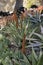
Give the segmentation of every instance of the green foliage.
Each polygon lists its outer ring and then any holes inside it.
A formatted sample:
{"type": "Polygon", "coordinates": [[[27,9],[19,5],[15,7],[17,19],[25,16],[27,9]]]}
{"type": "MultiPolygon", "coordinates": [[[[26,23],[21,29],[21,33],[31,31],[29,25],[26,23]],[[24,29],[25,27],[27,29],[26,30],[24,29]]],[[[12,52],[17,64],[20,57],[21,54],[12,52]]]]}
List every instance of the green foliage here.
{"type": "Polygon", "coordinates": [[[37,54],[37,52],[36,53],[34,47],[36,47],[37,48],[37,44],[40,49],[41,49],[41,46],[43,48],[43,37],[39,30],[40,30],[39,28],[41,23],[37,23],[33,25],[32,21],[31,23],[29,18],[24,20],[24,21],[18,21],[19,22],[19,25],[17,29],[16,26],[15,22],[14,23],[10,23],[8,24],[9,25],[2,29],[2,30],[0,30],[0,65],[43,65],[43,52],[41,52],[42,50],[40,52],[38,52],[39,54],[37,54]],[[22,53],[22,51],[21,52],[22,40],[23,40],[24,33],[26,35],[26,44],[25,44],[25,48],[28,49],[29,52],[27,52],[24,54],[22,53]],[[21,28],[21,24],[22,24],[22,28],[21,28]],[[32,50],[30,51],[30,49],[32,50]],[[29,54],[29,52],[31,53],[29,54]],[[36,44],[36,43],[38,43],[36,44]],[[34,44],[35,44],[35,45],[34,44]],[[39,44],[39,45],[38,44],[39,44]],[[36,46],[35,45],[36,45],[36,46]],[[29,49],[28,49],[29,48],[29,49]],[[28,53],[28,54],[27,54],[28,53]]]}

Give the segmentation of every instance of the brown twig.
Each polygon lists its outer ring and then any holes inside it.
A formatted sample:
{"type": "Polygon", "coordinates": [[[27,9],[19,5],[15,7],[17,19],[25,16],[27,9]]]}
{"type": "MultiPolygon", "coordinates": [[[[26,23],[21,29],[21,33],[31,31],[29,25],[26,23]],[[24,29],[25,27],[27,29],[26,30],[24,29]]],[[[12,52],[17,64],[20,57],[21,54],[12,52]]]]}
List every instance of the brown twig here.
{"type": "Polygon", "coordinates": [[[21,48],[22,53],[25,53],[25,48],[26,38],[25,40],[26,36],[25,33],[23,38],[22,45],[22,50],[21,48]]]}

